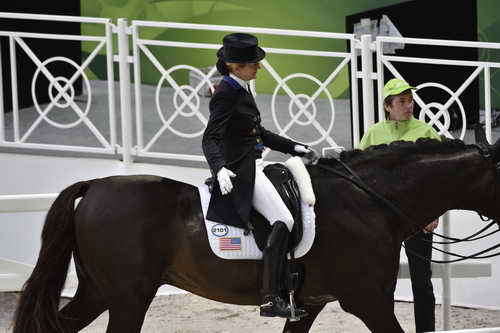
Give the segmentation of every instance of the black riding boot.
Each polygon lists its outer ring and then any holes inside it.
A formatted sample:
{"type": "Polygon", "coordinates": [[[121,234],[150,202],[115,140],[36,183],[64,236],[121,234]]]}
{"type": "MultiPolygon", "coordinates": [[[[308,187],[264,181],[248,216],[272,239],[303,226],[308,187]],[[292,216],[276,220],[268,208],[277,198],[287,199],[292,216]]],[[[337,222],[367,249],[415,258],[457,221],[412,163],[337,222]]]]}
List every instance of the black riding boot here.
{"type": "MultiPolygon", "coordinates": [[[[289,234],[286,224],[280,221],[276,221],[273,225],[273,228],[268,238],[266,246],[263,252],[263,262],[264,266],[263,273],[263,282],[262,289],[263,303],[260,307],[260,315],[267,317],[277,317],[291,318],[291,307],[280,295],[280,282],[283,277],[283,270],[286,259],[286,255],[288,242],[289,234]]],[[[295,308],[295,317],[303,317],[307,315],[306,310],[295,308]]]]}

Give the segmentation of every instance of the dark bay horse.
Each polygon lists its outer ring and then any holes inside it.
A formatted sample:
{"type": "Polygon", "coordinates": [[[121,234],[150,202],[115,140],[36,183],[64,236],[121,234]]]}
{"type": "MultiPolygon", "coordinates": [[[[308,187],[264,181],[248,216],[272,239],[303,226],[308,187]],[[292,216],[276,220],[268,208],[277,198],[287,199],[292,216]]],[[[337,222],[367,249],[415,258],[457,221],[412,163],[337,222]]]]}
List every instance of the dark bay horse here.
{"type": "MultiPolygon", "coordinates": [[[[108,333],[140,332],[146,312],[159,286],[169,284],[213,300],[242,305],[259,305],[261,265],[260,261],[219,259],[210,251],[196,187],[170,179],[153,176],[115,176],[76,183],[62,191],[48,212],[42,234],[42,245],[36,267],[25,285],[16,313],[14,333],[77,332],[86,326],[105,310],[109,310],[108,333]],[[59,301],[72,253],[75,259],[79,283],[75,298],[59,311],[59,301]],[[83,197],[75,210],[75,199],[83,197]]],[[[450,209],[474,210],[493,219],[500,220],[498,163],[500,159],[500,142],[484,149],[457,141],[444,142],[421,140],[416,143],[397,142],[387,146],[377,146],[365,151],[344,152],[341,158],[368,186],[412,218],[405,219],[346,178],[339,177],[326,168],[347,173],[335,160],[320,160],[316,166],[308,166],[316,195],[316,240],[310,251],[297,261],[306,269],[304,283],[297,296],[299,302],[310,315],[297,322],[286,322],[283,332],[296,333],[308,332],[318,314],[328,302],[338,300],[342,308],[360,318],[372,332],[389,333],[403,331],[394,314],[393,291],[397,275],[401,242],[450,209]]]]}

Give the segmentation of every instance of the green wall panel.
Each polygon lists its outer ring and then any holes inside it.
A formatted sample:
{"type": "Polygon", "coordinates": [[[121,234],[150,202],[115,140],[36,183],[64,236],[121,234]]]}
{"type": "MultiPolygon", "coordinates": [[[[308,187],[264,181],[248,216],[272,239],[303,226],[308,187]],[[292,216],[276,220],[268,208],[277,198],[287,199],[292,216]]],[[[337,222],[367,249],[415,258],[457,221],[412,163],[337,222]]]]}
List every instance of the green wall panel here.
{"type": "MultiPolygon", "coordinates": [[[[341,1],[274,0],[276,1],[261,0],[249,2],[235,1],[196,1],[186,0],[182,1],[106,0],[82,0],[82,16],[105,17],[114,19],[121,18],[145,20],[227,25],[335,32],[345,32],[345,15],[374,8],[373,0],[360,0],[351,2],[341,1]]],[[[267,59],[278,72],[281,77],[297,72],[309,74],[323,80],[337,67],[341,59],[284,55],[269,55],[267,59]]],[[[205,67],[213,65],[216,60],[214,51],[171,48],[151,48],[158,59],[167,68],[179,64],[187,64],[197,67],[205,67]]],[[[322,39],[264,35],[258,35],[261,45],[272,45],[273,47],[335,51],[346,50],[346,42],[322,39]]],[[[220,43],[224,33],[174,29],[141,29],[141,38],[163,40],[220,43]]],[[[348,72],[344,69],[328,88],[335,98],[348,98],[348,72]]],[[[142,83],[157,85],[160,77],[159,73],[145,57],[141,56],[142,83]]],[[[257,91],[269,93],[275,90],[276,82],[264,69],[260,71],[257,91]]],[[[104,56],[90,67],[91,77],[104,79],[106,75],[104,68],[104,56]]],[[[310,81],[303,79],[293,79],[290,84],[307,93],[312,93],[317,88],[310,81]]],[[[186,84],[188,79],[188,71],[177,71],[174,76],[179,83],[186,84]]],[[[81,33],[93,35],[100,33],[100,27],[84,25],[81,33]]],[[[377,7],[400,3],[402,0],[378,0],[377,7]]],[[[89,43],[83,46],[83,54],[88,55],[92,50],[93,44],[89,43]]]]}
{"type": "MultiPolygon", "coordinates": [[[[478,40],[488,42],[500,42],[500,17],[498,14],[500,11],[500,1],[496,0],[478,0],[478,40]]],[[[498,69],[491,69],[490,73],[491,81],[491,87],[492,107],[500,110],[500,75],[498,69]]],[[[482,50],[479,55],[480,60],[491,62],[500,62],[500,51],[489,49],[487,50],[482,50]]],[[[481,76],[480,90],[481,100],[481,106],[484,107],[484,83],[483,76],[481,76]]]]}
{"type": "MultiPolygon", "coordinates": [[[[86,0],[81,2],[81,16],[103,17],[115,19],[121,18],[156,21],[164,21],[256,27],[334,32],[345,32],[345,16],[368,10],[405,2],[404,0],[364,0],[348,1],[314,0],[257,0],[250,2],[231,0],[212,1],[198,0],[86,0]]],[[[324,80],[340,62],[340,59],[283,55],[270,55],[266,58],[275,68],[281,77],[297,72],[309,74],[324,80]]],[[[197,67],[205,67],[213,65],[216,60],[214,51],[171,48],[151,48],[155,55],[166,68],[180,64],[187,64],[197,67]]],[[[477,0],[478,6],[478,40],[495,42],[500,41],[500,0],[477,0]]],[[[346,42],[312,38],[297,38],[281,36],[259,35],[260,43],[265,46],[270,44],[274,47],[322,50],[346,50],[346,42]]],[[[141,29],[141,38],[166,40],[220,43],[224,33],[174,29],[141,29]]],[[[349,80],[347,70],[343,70],[338,77],[328,88],[335,98],[349,98],[349,80]]],[[[157,85],[160,74],[142,54],[142,83],[157,85]]],[[[275,81],[265,70],[261,70],[258,81],[258,92],[272,93],[276,85],[275,81]]],[[[500,105],[500,76],[497,70],[492,70],[492,83],[493,105],[500,105]]],[[[88,69],[92,78],[105,78],[105,60],[103,56],[88,69]]],[[[295,79],[291,84],[307,93],[314,91],[315,87],[306,80],[295,79]]],[[[500,62],[500,52],[490,50],[480,53],[480,60],[500,62]]],[[[101,33],[102,28],[94,25],[82,25],[82,33],[92,35],[101,33]]],[[[173,76],[182,83],[187,84],[188,74],[185,70],[176,72],[173,76]]],[[[84,43],[82,47],[83,54],[89,54],[95,45],[91,43],[84,43]]]]}

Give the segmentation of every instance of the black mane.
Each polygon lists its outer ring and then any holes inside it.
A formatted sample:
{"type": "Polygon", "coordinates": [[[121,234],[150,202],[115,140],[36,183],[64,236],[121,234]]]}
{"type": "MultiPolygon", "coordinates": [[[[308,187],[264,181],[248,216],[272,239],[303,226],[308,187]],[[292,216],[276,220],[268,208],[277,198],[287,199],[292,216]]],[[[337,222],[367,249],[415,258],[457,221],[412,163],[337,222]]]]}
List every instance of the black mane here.
{"type": "MultiPolygon", "coordinates": [[[[349,164],[366,160],[371,159],[375,156],[381,156],[389,154],[420,154],[449,153],[453,153],[465,151],[467,149],[473,147],[479,150],[479,147],[475,145],[465,144],[462,140],[454,139],[445,139],[441,141],[433,139],[421,138],[415,142],[403,141],[395,141],[389,144],[384,144],[371,146],[364,150],[355,149],[350,151],[345,151],[340,154],[340,159],[341,161],[349,164]]],[[[318,163],[320,164],[327,165],[334,163],[335,159],[326,157],[328,158],[321,158],[318,163]]]]}

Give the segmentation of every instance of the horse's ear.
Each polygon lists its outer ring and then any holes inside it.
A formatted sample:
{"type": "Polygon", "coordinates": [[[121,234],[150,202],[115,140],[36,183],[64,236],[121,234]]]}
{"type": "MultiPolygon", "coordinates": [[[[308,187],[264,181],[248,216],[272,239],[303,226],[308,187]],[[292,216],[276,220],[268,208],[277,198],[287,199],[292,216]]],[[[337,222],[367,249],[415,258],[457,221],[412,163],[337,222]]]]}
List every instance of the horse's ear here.
{"type": "Polygon", "coordinates": [[[483,127],[480,123],[477,123],[474,128],[475,137],[475,141],[477,145],[482,146],[488,146],[489,144],[486,137],[485,131],[483,127]]]}
{"type": "Polygon", "coordinates": [[[484,152],[489,151],[493,158],[496,162],[500,161],[500,139],[492,146],[490,146],[488,141],[487,140],[485,131],[483,127],[484,126],[479,123],[477,123],[474,128],[474,130],[476,145],[480,147],[484,152]]]}

